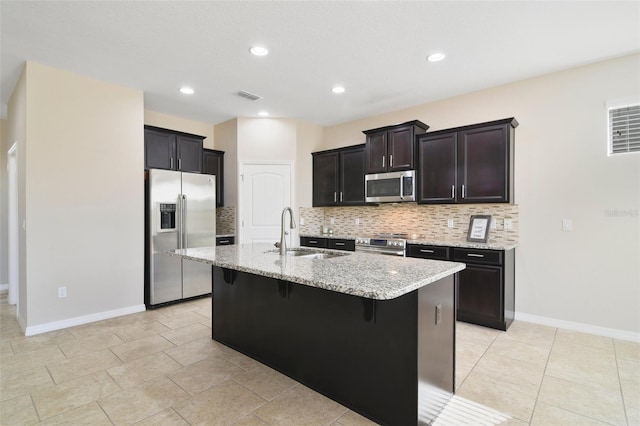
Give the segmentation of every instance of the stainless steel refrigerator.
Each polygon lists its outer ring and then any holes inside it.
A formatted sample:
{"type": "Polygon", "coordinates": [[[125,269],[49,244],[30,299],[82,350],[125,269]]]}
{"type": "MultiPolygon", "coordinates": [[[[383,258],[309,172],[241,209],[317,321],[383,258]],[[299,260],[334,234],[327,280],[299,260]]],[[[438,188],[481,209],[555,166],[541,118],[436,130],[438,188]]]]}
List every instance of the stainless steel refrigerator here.
{"type": "Polygon", "coordinates": [[[212,271],[210,265],[167,255],[165,251],[186,248],[215,246],[216,193],[215,176],[157,169],[149,169],[145,177],[145,234],[146,238],[145,249],[145,304],[149,308],[194,297],[210,294],[212,290],[212,271]]]}

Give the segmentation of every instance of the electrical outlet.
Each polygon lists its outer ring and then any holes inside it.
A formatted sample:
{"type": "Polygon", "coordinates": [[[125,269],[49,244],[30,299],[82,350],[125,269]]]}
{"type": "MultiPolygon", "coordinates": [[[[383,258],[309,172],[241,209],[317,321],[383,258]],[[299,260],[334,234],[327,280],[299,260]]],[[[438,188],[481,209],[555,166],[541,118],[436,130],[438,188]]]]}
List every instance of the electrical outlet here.
{"type": "Polygon", "coordinates": [[[449,220],[448,218],[447,225],[449,228],[453,228],[454,226],[454,221],[451,217],[449,220]]]}
{"type": "Polygon", "coordinates": [[[563,219],[562,222],[562,230],[565,231],[572,231],[572,220],[570,219],[563,219]]]}
{"type": "Polygon", "coordinates": [[[335,218],[331,217],[333,218],[330,218],[330,224],[333,225],[335,224],[335,218]]]}
{"type": "Polygon", "coordinates": [[[504,219],[504,229],[507,230],[512,230],[513,228],[513,226],[512,219],[504,219]]]}
{"type": "Polygon", "coordinates": [[[302,217],[300,217],[300,225],[304,225],[305,223],[304,218],[302,217]]]}
{"type": "Polygon", "coordinates": [[[360,225],[360,218],[355,218],[354,222],[356,226],[357,225],[360,225]]]}
{"type": "Polygon", "coordinates": [[[66,298],[67,296],[67,291],[66,287],[59,287],[58,290],[58,298],[66,298]]]}
{"type": "Polygon", "coordinates": [[[495,229],[493,230],[497,229],[497,222],[495,218],[491,218],[490,229],[495,229]]]}

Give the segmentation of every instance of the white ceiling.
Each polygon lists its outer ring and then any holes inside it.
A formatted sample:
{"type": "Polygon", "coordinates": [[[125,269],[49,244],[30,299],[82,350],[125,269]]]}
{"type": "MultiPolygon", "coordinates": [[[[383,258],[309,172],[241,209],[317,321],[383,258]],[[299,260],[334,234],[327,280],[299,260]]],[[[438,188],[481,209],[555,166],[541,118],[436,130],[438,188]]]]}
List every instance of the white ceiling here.
{"type": "Polygon", "coordinates": [[[640,1],[354,1],[242,1],[230,2],[208,1],[0,1],[1,27],[0,100],[4,110],[26,59],[143,91],[146,109],[215,124],[237,117],[254,117],[260,109],[269,111],[272,117],[296,118],[325,126],[339,123],[640,51],[640,1]],[[254,57],[247,51],[253,44],[263,44],[271,50],[267,57],[254,57]],[[448,57],[440,63],[428,63],[424,57],[435,51],[444,51],[448,57]],[[252,102],[234,95],[242,89],[264,97],[252,102]],[[188,97],[177,92],[181,85],[191,85],[197,93],[188,97]],[[343,84],[347,91],[341,95],[330,93],[332,85],[343,84]]]}

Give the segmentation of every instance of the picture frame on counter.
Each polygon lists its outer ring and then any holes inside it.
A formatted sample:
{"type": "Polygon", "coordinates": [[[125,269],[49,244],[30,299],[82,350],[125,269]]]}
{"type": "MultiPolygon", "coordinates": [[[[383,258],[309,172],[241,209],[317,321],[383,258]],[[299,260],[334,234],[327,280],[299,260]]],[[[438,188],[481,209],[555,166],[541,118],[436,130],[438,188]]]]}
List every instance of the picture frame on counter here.
{"type": "Polygon", "coordinates": [[[471,215],[469,225],[467,236],[467,241],[472,242],[480,242],[484,243],[487,241],[492,217],[491,215],[471,215]]]}

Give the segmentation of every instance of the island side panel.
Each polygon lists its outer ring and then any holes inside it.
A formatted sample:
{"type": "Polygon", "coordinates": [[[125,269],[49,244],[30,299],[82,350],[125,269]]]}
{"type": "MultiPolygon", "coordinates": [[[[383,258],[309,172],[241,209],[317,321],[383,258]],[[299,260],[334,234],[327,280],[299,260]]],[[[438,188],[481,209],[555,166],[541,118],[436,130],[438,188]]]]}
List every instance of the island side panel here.
{"type": "Polygon", "coordinates": [[[429,425],[434,421],[453,395],[455,387],[455,293],[454,276],[451,275],[419,289],[419,303],[418,318],[419,322],[418,339],[418,425],[429,425]]]}
{"type": "Polygon", "coordinates": [[[212,335],[213,339],[248,355],[383,425],[414,425],[418,423],[418,290],[392,300],[376,301],[256,275],[215,267],[213,272],[212,335]]]}

